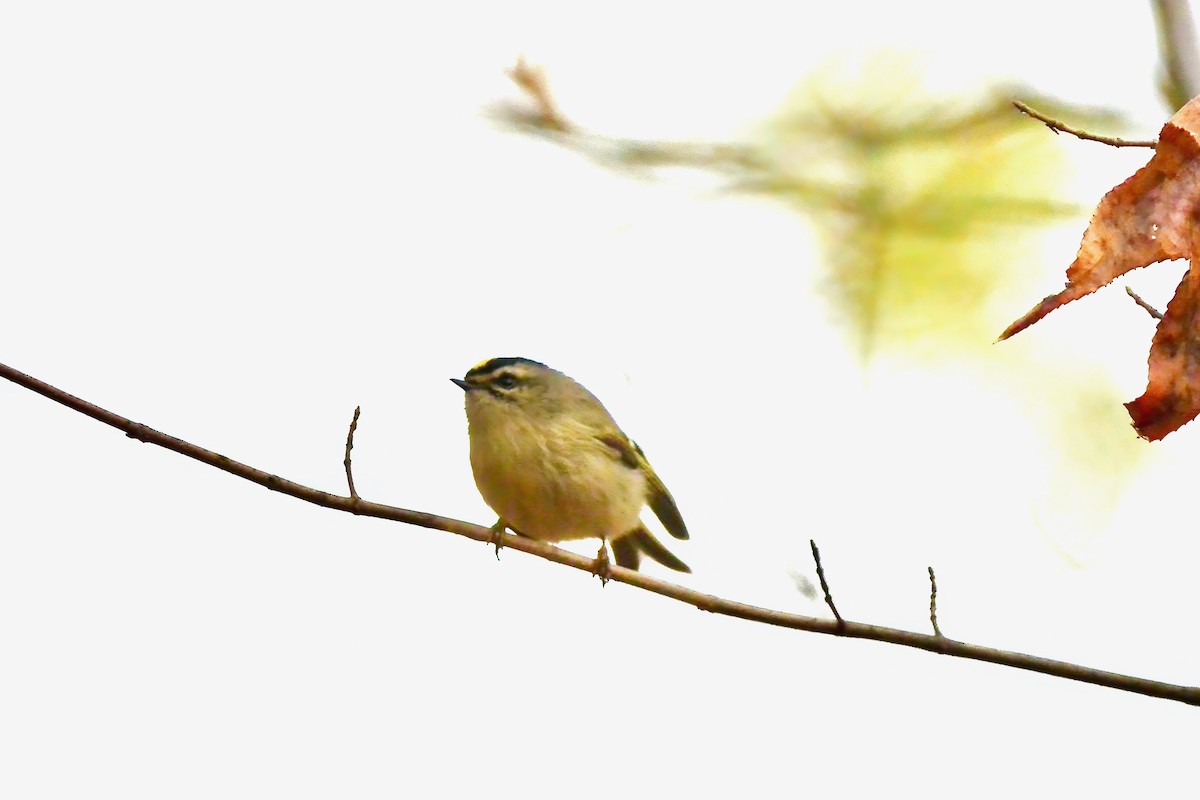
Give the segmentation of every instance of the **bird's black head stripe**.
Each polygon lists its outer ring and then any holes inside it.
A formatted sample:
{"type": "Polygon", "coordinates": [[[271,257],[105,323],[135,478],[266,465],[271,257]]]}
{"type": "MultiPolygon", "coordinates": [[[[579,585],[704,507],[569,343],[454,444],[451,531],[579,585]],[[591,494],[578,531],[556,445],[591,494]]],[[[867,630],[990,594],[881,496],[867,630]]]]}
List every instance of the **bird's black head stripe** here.
{"type": "Polygon", "coordinates": [[[526,358],[516,357],[496,357],[483,362],[471,368],[464,377],[468,380],[492,373],[505,367],[523,364],[546,368],[544,364],[526,358]]]}

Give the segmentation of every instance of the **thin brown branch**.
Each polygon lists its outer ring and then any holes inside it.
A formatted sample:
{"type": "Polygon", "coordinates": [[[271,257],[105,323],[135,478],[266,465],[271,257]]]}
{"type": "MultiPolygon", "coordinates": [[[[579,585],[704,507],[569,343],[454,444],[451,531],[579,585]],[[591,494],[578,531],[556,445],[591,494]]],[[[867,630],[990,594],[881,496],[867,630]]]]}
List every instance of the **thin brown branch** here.
{"type": "MultiPolygon", "coordinates": [[[[1149,696],[1200,706],[1200,688],[1168,683],[1085,667],[1051,659],[961,642],[947,638],[856,622],[822,619],[763,608],[713,596],[613,565],[609,574],[611,580],[689,604],[706,611],[780,627],[830,635],[871,640],[1002,665],[1149,696]]],[[[322,507],[454,533],[484,543],[494,542],[496,534],[489,528],[441,516],[330,494],[265,472],[115,414],[0,363],[0,376],[62,405],[124,432],[128,437],[168,449],[267,488],[322,507]]],[[[596,560],[545,543],[510,534],[502,534],[504,546],[592,574],[596,560]]]]}
{"type": "Polygon", "coordinates": [[[355,500],[360,499],[355,487],[352,471],[351,458],[351,453],[353,446],[353,440],[361,410],[361,406],[356,406],[349,428],[345,448],[344,464],[350,497],[355,500]]]}
{"type": "Polygon", "coordinates": [[[1147,302],[1135,292],[1130,287],[1126,286],[1126,291],[1136,304],[1146,311],[1152,317],[1157,320],[1162,320],[1163,314],[1147,302]]]}
{"type": "Polygon", "coordinates": [[[1139,140],[1129,140],[1113,137],[1108,137],[1090,133],[1070,126],[1062,122],[1037,111],[1023,102],[1014,100],[1012,104],[1017,110],[1041,122],[1056,133],[1060,132],[1069,134],[1084,140],[1097,142],[1115,147],[1141,147],[1154,149],[1157,145],[1157,141],[1139,140]]]}
{"type": "Polygon", "coordinates": [[[1151,0],[1158,32],[1159,46],[1165,73],[1160,89],[1171,110],[1178,110],[1192,98],[1200,93],[1200,53],[1198,49],[1196,26],[1188,0],[1151,0]]]}
{"type": "Polygon", "coordinates": [[[810,545],[812,553],[816,566],[816,570],[823,593],[825,602],[832,612],[839,627],[845,626],[845,622],[838,611],[834,603],[829,586],[826,579],[818,548],[814,540],[810,539],[810,545]]]}
{"type": "Polygon", "coordinates": [[[935,574],[932,566],[927,567],[931,587],[930,592],[930,619],[935,636],[942,637],[943,635],[939,627],[937,616],[937,605],[936,601],[937,595],[937,587],[935,574]]]}

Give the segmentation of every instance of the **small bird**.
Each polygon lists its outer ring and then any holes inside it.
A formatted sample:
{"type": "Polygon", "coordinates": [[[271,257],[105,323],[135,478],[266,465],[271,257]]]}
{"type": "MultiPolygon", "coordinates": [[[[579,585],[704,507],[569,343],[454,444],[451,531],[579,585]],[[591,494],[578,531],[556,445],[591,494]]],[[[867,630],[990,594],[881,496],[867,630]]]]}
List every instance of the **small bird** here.
{"type": "Polygon", "coordinates": [[[647,503],[671,535],[684,540],[690,536],[674,500],[637,445],[623,433],[598,398],[570,377],[543,364],[526,358],[504,357],[484,361],[452,381],[465,391],[471,464],[476,484],[485,502],[500,516],[493,530],[501,532],[505,527],[526,538],[554,542],[600,537],[598,575],[607,578],[607,545],[611,545],[617,565],[637,570],[643,554],[672,570],[690,573],[691,569],[655,538],[638,517],[647,503]]]}

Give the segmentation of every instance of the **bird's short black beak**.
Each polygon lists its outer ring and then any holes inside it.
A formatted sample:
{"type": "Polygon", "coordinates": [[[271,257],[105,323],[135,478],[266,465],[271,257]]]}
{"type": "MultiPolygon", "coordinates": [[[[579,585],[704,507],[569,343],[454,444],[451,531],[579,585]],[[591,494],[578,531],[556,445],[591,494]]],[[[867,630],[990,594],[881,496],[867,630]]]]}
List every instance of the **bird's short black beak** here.
{"type": "Polygon", "coordinates": [[[449,379],[465,391],[469,391],[473,388],[471,384],[466,381],[462,379],[454,378],[449,379]]]}

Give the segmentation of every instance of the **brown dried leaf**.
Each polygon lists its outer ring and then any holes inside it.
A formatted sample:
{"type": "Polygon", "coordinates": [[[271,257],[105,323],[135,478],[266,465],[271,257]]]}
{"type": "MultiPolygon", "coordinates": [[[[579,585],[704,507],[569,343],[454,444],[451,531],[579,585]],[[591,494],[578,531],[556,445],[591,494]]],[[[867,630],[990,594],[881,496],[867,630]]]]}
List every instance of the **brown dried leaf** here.
{"type": "Polygon", "coordinates": [[[1190,268],[1181,281],[1158,326],[1150,349],[1148,385],[1143,395],[1126,405],[1135,427],[1141,435],[1150,440],[1159,440],[1194,418],[1200,410],[1200,338],[1197,333],[1200,329],[1200,270],[1190,268]]]}
{"type": "Polygon", "coordinates": [[[1075,261],[1067,268],[1067,286],[1062,292],[1048,297],[1007,328],[1000,338],[1005,339],[1034,324],[1056,308],[1091,293],[1129,271],[1163,260],[1189,258],[1189,269],[1160,322],[1150,350],[1148,387],[1143,395],[1126,406],[1137,430],[1143,437],[1157,441],[1200,414],[1200,278],[1196,261],[1200,251],[1200,236],[1192,231],[1200,225],[1200,96],[1187,104],[1162,128],[1155,154],[1148,164],[1103,197],[1085,233],[1075,261]]]}

